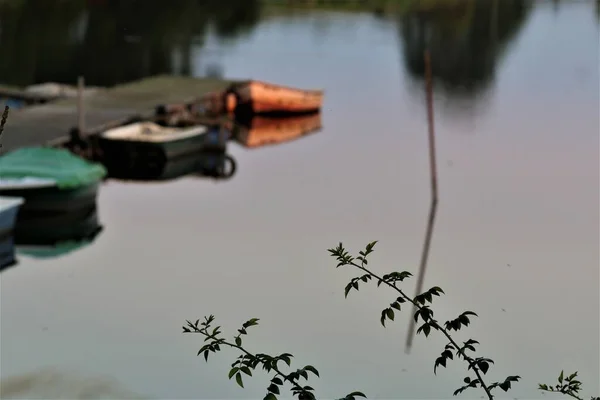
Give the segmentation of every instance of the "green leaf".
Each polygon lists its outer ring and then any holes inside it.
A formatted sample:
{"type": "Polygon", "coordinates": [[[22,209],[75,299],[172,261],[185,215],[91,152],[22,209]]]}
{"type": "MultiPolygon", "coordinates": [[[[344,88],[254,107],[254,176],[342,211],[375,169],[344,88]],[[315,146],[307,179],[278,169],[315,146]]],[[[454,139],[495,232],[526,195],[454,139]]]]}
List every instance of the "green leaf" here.
{"type": "Polygon", "coordinates": [[[208,349],[204,351],[204,357],[206,362],[207,362],[209,354],[209,350],[208,349]]]}
{"type": "Polygon", "coordinates": [[[436,374],[437,367],[440,366],[446,368],[446,358],[443,356],[441,356],[437,358],[434,365],[434,374],[436,374]]]}
{"type": "Polygon", "coordinates": [[[489,369],[489,364],[487,362],[483,361],[482,361],[478,363],[479,369],[484,373],[482,374],[486,374],[489,369]]]}
{"type": "Polygon", "coordinates": [[[264,398],[263,400],[277,400],[277,397],[272,393],[268,393],[264,398]]]}
{"type": "Polygon", "coordinates": [[[242,367],[239,369],[247,375],[250,376],[252,376],[252,373],[250,369],[246,366],[242,367]]]}
{"type": "Polygon", "coordinates": [[[235,367],[231,369],[228,375],[229,380],[230,379],[238,372],[239,368],[235,367]]]}
{"type": "Polygon", "coordinates": [[[277,377],[275,377],[270,381],[273,383],[277,385],[282,385],[283,383],[281,379],[277,377]]]}
{"type": "Polygon", "coordinates": [[[428,324],[426,324],[425,326],[424,324],[423,331],[426,337],[428,337],[428,334],[429,336],[431,330],[431,326],[428,324]]]}
{"type": "Polygon", "coordinates": [[[415,322],[418,322],[418,319],[420,315],[421,311],[420,309],[419,309],[415,312],[414,317],[415,322]]]}
{"type": "Polygon", "coordinates": [[[383,327],[384,326],[385,328],[385,322],[387,315],[387,309],[384,309],[381,313],[380,321],[383,327]]]}
{"type": "Polygon", "coordinates": [[[287,353],[282,355],[281,354],[280,359],[282,359],[289,367],[291,364],[291,359],[292,355],[287,353]]]}
{"type": "Polygon", "coordinates": [[[319,377],[319,373],[317,369],[314,367],[310,365],[308,365],[304,367],[304,369],[311,372],[318,377],[319,377]]]}
{"type": "Polygon", "coordinates": [[[280,390],[278,386],[274,384],[272,384],[266,389],[269,391],[275,394],[280,394],[280,390]]]}
{"type": "Polygon", "coordinates": [[[387,318],[393,321],[394,319],[394,312],[392,308],[387,308],[386,310],[387,318]]]}
{"type": "Polygon", "coordinates": [[[440,292],[442,294],[445,294],[443,290],[439,287],[437,286],[430,288],[429,292],[433,294],[433,295],[440,296],[440,292]]]}
{"type": "Polygon", "coordinates": [[[347,396],[360,397],[366,398],[367,396],[361,392],[357,391],[351,393],[347,396]]]}
{"type": "Polygon", "coordinates": [[[353,282],[351,282],[346,285],[344,293],[346,299],[353,286],[353,282]]]}
{"type": "Polygon", "coordinates": [[[366,252],[367,254],[373,251],[373,249],[375,245],[378,241],[374,241],[370,243],[366,246],[366,252]]]}
{"type": "Polygon", "coordinates": [[[401,307],[399,303],[397,302],[393,302],[395,303],[391,303],[390,306],[397,310],[401,310],[401,307]]]}
{"type": "Polygon", "coordinates": [[[236,337],[235,338],[235,343],[237,346],[241,346],[242,344],[242,339],[238,336],[236,337]]]}
{"type": "Polygon", "coordinates": [[[239,386],[243,388],[244,386],[243,387],[243,382],[241,373],[238,372],[236,375],[236,381],[239,386]]]}
{"type": "Polygon", "coordinates": [[[562,370],[558,378],[559,383],[561,383],[562,385],[563,379],[564,370],[563,372],[562,370]]]}

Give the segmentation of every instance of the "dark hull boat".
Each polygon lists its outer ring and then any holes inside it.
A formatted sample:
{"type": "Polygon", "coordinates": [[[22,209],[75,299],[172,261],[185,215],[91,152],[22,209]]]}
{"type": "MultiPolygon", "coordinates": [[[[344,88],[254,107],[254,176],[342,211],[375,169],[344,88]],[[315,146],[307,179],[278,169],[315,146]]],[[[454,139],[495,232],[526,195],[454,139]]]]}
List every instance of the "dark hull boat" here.
{"type": "Polygon", "coordinates": [[[164,127],[151,122],[140,122],[109,130],[100,135],[97,139],[97,144],[99,148],[103,164],[110,167],[113,163],[123,164],[150,163],[164,163],[168,160],[209,150],[221,150],[225,147],[227,138],[222,138],[218,130],[200,126],[185,128],[176,128],[164,127]]]}
{"type": "Polygon", "coordinates": [[[116,162],[116,160],[106,165],[108,172],[108,176],[113,179],[140,181],[167,181],[190,175],[220,179],[229,179],[236,173],[236,161],[224,151],[205,151],[176,158],[171,160],[159,159],[152,160],[144,159],[138,159],[128,164],[116,162]]]}

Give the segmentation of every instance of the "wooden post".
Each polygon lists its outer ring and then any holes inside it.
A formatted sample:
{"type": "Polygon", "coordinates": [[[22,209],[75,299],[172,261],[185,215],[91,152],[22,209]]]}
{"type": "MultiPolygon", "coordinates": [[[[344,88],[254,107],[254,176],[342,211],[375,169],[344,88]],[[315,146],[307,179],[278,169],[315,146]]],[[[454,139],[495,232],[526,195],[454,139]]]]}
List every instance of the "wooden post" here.
{"type": "Polygon", "coordinates": [[[78,126],[79,136],[83,136],[85,129],[84,110],[84,85],[85,85],[83,76],[79,76],[77,81],[78,97],[77,107],[78,115],[78,126]]]}
{"type": "MultiPolygon", "coordinates": [[[[431,241],[437,208],[438,198],[437,170],[435,144],[434,116],[433,109],[433,90],[430,53],[426,50],[424,56],[427,104],[429,145],[430,174],[431,188],[431,201],[425,238],[422,252],[415,296],[421,294],[423,289],[423,284],[427,263],[431,241]]],[[[406,354],[410,351],[414,335],[415,323],[413,316],[416,311],[416,306],[411,315],[409,328],[406,341],[406,354]]]]}

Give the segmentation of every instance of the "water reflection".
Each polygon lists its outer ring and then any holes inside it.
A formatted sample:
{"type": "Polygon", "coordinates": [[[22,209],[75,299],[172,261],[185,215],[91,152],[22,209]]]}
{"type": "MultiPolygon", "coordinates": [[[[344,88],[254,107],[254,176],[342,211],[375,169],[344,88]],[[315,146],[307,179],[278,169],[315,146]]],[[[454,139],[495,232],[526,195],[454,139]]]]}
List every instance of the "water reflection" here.
{"type": "Polygon", "coordinates": [[[23,210],[19,212],[14,232],[0,239],[0,272],[16,265],[18,261],[15,254],[44,259],[60,257],[78,250],[92,243],[104,228],[99,221],[96,200],[84,207],[69,209],[62,212],[34,210],[23,210]]]}
{"type": "Polygon", "coordinates": [[[496,67],[507,46],[520,30],[530,12],[531,4],[524,0],[491,0],[485,1],[462,0],[458,1],[441,1],[427,2],[428,8],[423,7],[410,12],[399,18],[398,33],[403,44],[403,56],[405,68],[413,78],[420,81],[424,76],[423,52],[426,48],[430,48],[434,80],[450,95],[475,98],[489,87],[493,81],[496,67]]]}
{"type": "Polygon", "coordinates": [[[99,221],[97,205],[95,201],[93,205],[60,213],[20,213],[18,219],[14,235],[15,246],[19,255],[25,255],[37,258],[53,258],[65,255],[91,244],[102,231],[103,227],[99,221]]]}
{"type": "Polygon", "coordinates": [[[25,0],[16,2],[0,2],[0,47],[10,58],[3,57],[0,70],[3,83],[26,86],[33,83],[49,81],[72,82],[76,76],[83,74],[88,84],[106,86],[137,79],[144,76],[167,73],[189,74],[191,70],[191,48],[210,26],[221,37],[233,37],[247,32],[255,26],[260,17],[260,4],[258,0],[206,0],[201,2],[193,0],[181,0],[167,4],[159,0],[115,0],[95,1],[65,0],[61,1],[41,0],[25,0]],[[178,66],[174,63],[173,50],[178,53],[178,66]]]}
{"type": "Polygon", "coordinates": [[[12,235],[5,235],[0,238],[0,272],[13,266],[17,264],[17,261],[15,257],[14,239],[12,235]]]}
{"type": "Polygon", "coordinates": [[[316,114],[286,118],[282,118],[254,117],[244,124],[237,124],[232,131],[232,135],[235,140],[247,147],[258,147],[266,145],[279,144],[297,139],[309,134],[318,132],[322,130],[321,116],[320,112],[316,114]]]}

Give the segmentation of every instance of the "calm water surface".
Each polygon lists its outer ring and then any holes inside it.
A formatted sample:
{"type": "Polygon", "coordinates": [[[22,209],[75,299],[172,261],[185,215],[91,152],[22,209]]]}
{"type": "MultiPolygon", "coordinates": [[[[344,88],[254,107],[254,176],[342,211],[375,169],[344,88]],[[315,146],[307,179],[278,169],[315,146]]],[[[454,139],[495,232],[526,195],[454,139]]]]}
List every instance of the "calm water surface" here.
{"type": "MultiPolygon", "coordinates": [[[[213,313],[231,334],[246,318],[259,317],[262,323],[246,341],[251,351],[295,353],[297,365],[317,365],[323,378],[311,383],[323,398],[336,398],[360,389],[373,398],[449,398],[466,373],[458,363],[432,377],[433,362],[445,344],[441,339],[416,337],[411,355],[403,354],[409,313],[385,330],[378,324],[379,312],[394,296],[384,290],[366,290],[344,301],[343,288],[352,272],[337,269],[325,250],[341,241],[356,252],[371,240],[380,240],[370,264],[382,274],[398,268],[417,272],[429,201],[426,117],[420,83],[406,66],[407,43],[396,23],[364,14],[311,13],[265,20],[244,37],[226,42],[208,37],[205,49],[192,53],[195,74],[201,74],[206,63],[217,62],[227,77],[260,79],[297,86],[326,89],[322,132],[288,144],[251,150],[232,145],[229,150],[239,164],[234,179],[224,182],[186,178],[163,184],[106,183],[99,195],[99,214],[105,229],[93,245],[61,258],[40,261],[21,257],[19,265],[1,274],[1,377],[34,372],[41,367],[115,378],[133,392],[160,398],[263,398],[268,377],[262,375],[247,381],[245,391],[226,378],[235,353],[225,351],[208,364],[195,355],[203,340],[180,334],[182,322],[213,313]]],[[[435,100],[440,188],[440,204],[425,286],[440,285],[448,295],[437,304],[440,319],[452,318],[466,308],[481,315],[464,334],[480,340],[482,352],[496,361],[490,381],[517,373],[523,377],[509,397],[542,398],[536,383],[553,380],[560,370],[578,371],[590,394],[598,394],[599,358],[599,85],[597,16],[592,2],[565,2],[556,10],[551,3],[536,3],[513,38],[502,44],[486,84],[465,94],[439,89],[435,100]]],[[[465,397],[479,398],[475,390],[465,397]]]]}

